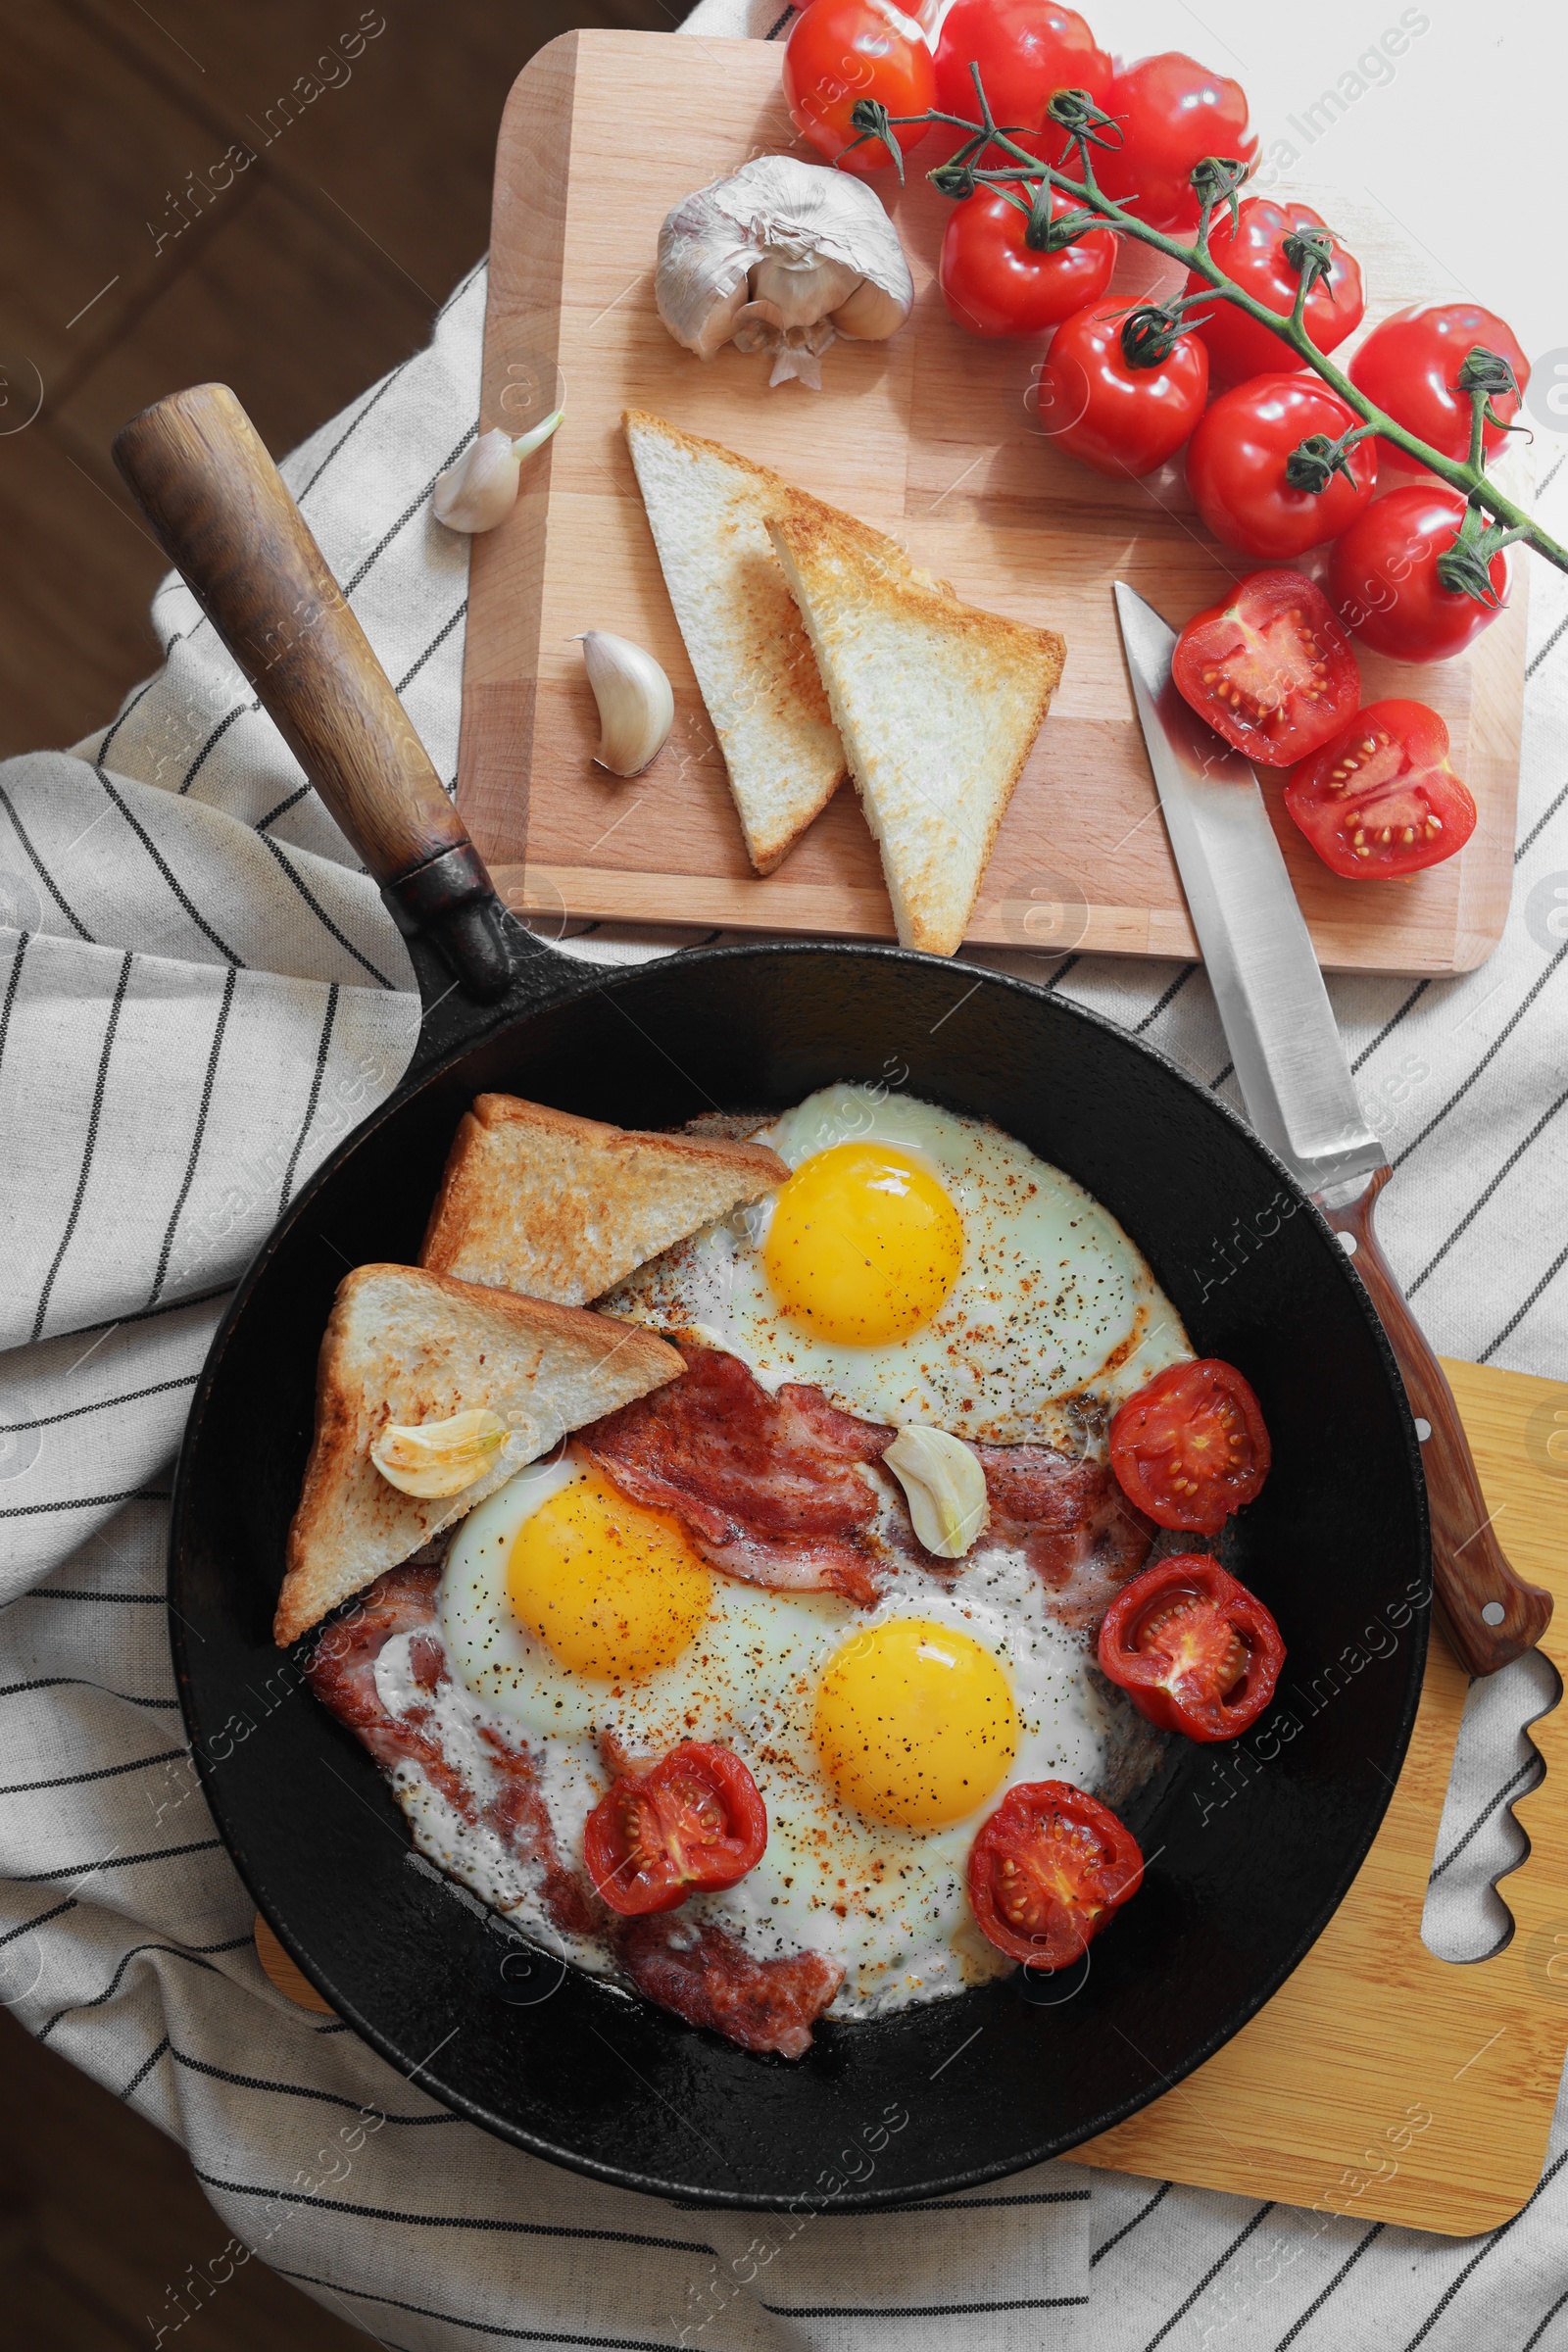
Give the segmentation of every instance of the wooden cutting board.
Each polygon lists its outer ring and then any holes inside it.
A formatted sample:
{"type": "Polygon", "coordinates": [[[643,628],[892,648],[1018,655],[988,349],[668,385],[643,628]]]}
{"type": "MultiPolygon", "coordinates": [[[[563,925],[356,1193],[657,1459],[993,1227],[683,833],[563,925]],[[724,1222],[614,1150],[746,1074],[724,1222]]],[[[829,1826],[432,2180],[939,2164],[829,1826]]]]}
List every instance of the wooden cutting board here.
{"type": "MultiPolygon", "coordinates": [[[[1531,1727],[1546,1778],[1514,1807],[1531,1842],[1527,1860],[1500,1885],[1517,1930],[1504,1951],[1477,1965],[1439,1962],[1420,1941],[1423,1904],[1469,1681],[1445,1642],[1435,1636],[1407,1759],[1374,1845],[1329,1929],[1271,2002],[1205,2066],[1114,2131],[1072,2151],[1076,2162],[1461,2236],[1491,2228],[1518,2211],[1540,2178],[1568,2039],[1568,1710],[1559,1707],[1531,1727]]],[[[1446,1365],[1491,1506],[1516,1568],[1554,1592],[1559,1610],[1543,1645],[1560,1672],[1568,1672],[1568,1386],[1449,1360],[1446,1365]]],[[[257,1952],[274,1986],[309,2010],[330,2012],[258,1916],[257,1952]]]]}
{"type": "MultiPolygon", "coordinates": [[[[520,432],[565,390],[565,424],[524,472],[524,494],[505,525],[473,542],[458,805],[512,905],[581,916],[881,938],[894,936],[875,849],[848,784],[773,877],[752,875],[714,742],[667,598],[618,422],[623,407],[640,405],[735,449],[888,531],[969,601],[1060,631],[1069,646],[1064,679],[1004,823],[969,933],[976,942],[1193,957],[1197,952],[1130,701],[1109,588],[1122,575],[1178,625],[1252,565],[1219,552],[1198,522],[1178,464],[1145,483],[1111,483],[1073,464],[1043,435],[1028,403],[1041,341],[980,343],[949,321],[933,274],[948,206],[916,174],[891,205],[917,287],[913,318],[888,344],[833,346],[818,393],[767,385],[767,361],[727,350],[706,365],[675,345],[656,317],[652,265],[660,220],[687,191],[793,139],[779,87],[780,45],[584,29],[559,38],[534,57],[510,94],[497,153],[482,422],[520,432]],[[599,729],[574,635],[594,626],[648,646],[671,676],[678,710],[670,742],[646,774],[622,783],[590,764],[599,729]]],[[[1463,856],[1403,883],[1349,884],[1329,873],[1283,813],[1277,784],[1266,792],[1322,963],[1331,968],[1445,973],[1477,965],[1501,934],[1511,875],[1525,629],[1524,566],[1509,609],[1460,661],[1420,671],[1364,657],[1364,696],[1412,695],[1441,709],[1482,819],[1463,856]]],[[[1359,256],[1373,291],[1372,316],[1452,291],[1439,265],[1367,197],[1303,189],[1359,256]]],[[[1128,244],[1111,292],[1119,299],[1174,280],[1168,264],[1128,244]]]]}

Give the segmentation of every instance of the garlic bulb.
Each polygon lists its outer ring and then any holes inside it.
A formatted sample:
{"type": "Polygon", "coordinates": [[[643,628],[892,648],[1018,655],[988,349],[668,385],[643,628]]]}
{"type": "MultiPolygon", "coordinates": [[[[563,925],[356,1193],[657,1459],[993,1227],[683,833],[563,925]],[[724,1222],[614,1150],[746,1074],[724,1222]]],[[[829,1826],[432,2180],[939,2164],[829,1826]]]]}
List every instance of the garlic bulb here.
{"type": "Polygon", "coordinates": [[[738,349],[775,353],[774,383],[794,377],[819,387],[819,360],[837,332],[854,339],[885,339],[901,325],[912,307],[913,286],[894,226],[873,190],[850,175],[781,154],[756,158],[735,173],[692,193],[666,217],[660,232],[655,295],[661,318],[677,342],[706,360],[733,339],[738,349]]]}
{"type": "Polygon", "coordinates": [[[645,650],[618,636],[592,629],[581,635],[587,676],[599,710],[602,733],[594,762],[624,778],[640,773],[657,756],[670,733],[674,712],[672,689],[662,668],[645,650]]]}
{"type": "Polygon", "coordinates": [[[387,1425],[370,1447],[370,1459],[383,1478],[403,1493],[424,1499],[454,1495],[476,1482],[494,1465],[510,1435],[507,1424],[489,1409],[474,1408],[446,1419],[411,1425],[387,1425]]]}
{"type": "Polygon", "coordinates": [[[431,498],[431,512],[446,527],[468,534],[486,532],[504,520],[516,501],[521,462],[553,435],[563,420],[564,410],[559,408],[529,432],[514,439],[498,427],[480,436],[458,463],[438,476],[431,498]]]}
{"type": "Polygon", "coordinates": [[[938,1429],[911,1425],[900,1429],[895,1441],[881,1456],[882,1463],[895,1472],[906,1494],[915,1534],[926,1549],[944,1558],[963,1557],[988,1524],[989,1508],[983,1466],[975,1452],[956,1436],[938,1429]]]}

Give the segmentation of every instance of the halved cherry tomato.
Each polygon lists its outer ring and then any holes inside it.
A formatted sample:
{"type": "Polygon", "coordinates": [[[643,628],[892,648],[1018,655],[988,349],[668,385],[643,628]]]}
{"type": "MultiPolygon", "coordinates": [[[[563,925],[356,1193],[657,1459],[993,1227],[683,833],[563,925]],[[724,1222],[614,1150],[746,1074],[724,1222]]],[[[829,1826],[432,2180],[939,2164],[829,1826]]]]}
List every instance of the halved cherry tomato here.
{"type": "Polygon", "coordinates": [[[1437,573],[1438,559],[1453,542],[1466,510],[1461,496],[1430,476],[1373,501],[1332,548],[1328,588],[1343,620],[1371,650],[1410,663],[1442,661],[1463,650],[1495,616],[1506,597],[1507,556],[1498,552],[1488,568],[1497,605],[1487,605],[1461,591],[1446,589],[1437,573]]]}
{"type": "MultiPolygon", "coordinates": [[[[1057,324],[1103,294],[1115,266],[1116,238],[1108,229],[1091,230],[1054,253],[1032,249],[1027,240],[1029,218],[999,188],[987,187],[954,207],[944,237],[940,265],[940,286],[951,317],[969,331],[987,337],[1031,335],[1057,324]]],[[[1054,190],[1051,201],[1052,218],[1058,219],[1083,209],[1054,190]]],[[[1033,189],[1019,186],[1012,191],[1030,205],[1033,189]]]]}
{"type": "MultiPolygon", "coordinates": [[[[1529,384],[1530,366],[1518,341],[1502,319],[1474,304],[1419,305],[1396,314],[1375,326],[1349,364],[1348,374],[1356,386],[1397,422],[1447,457],[1463,462],[1468,457],[1472,413],[1471,396],[1456,389],[1459,368],[1471,349],[1482,346],[1510,362],[1521,391],[1529,384]]],[[[1484,446],[1488,455],[1497,448],[1520,404],[1511,393],[1498,392],[1490,403],[1500,424],[1484,426],[1484,446]]],[[[1395,470],[1420,471],[1418,463],[1391,442],[1379,441],[1380,461],[1395,470]]]]}
{"type": "Polygon", "coordinates": [[[1477,810],[1470,793],[1448,763],[1449,735],[1441,715],[1418,702],[1390,699],[1362,707],[1352,723],[1295,769],[1285,788],[1285,807],[1320,857],[1337,873],[1352,880],[1391,879],[1440,863],[1462,848],[1476,828],[1477,810]]]}
{"type": "MultiPolygon", "coordinates": [[[[1099,46],[1083,16],[1051,0],[955,0],[943,23],[935,53],[936,106],[972,122],[981,119],[970,65],[978,64],[994,122],[1004,128],[1035,129],[1042,124],[1050,98],[1060,88],[1084,89],[1103,108],[1114,76],[1113,61],[1099,46]]],[[[934,132],[932,153],[952,154],[961,142],[960,135],[939,124],[934,132]]],[[[1057,161],[1067,144],[1064,133],[1053,136],[1045,160],[1057,161]]],[[[993,154],[987,165],[1004,169],[1004,160],[993,154]]]]}
{"type": "Polygon", "coordinates": [[[1103,106],[1122,124],[1121,146],[1095,150],[1096,178],[1104,193],[1157,229],[1168,230],[1198,222],[1199,207],[1189,180],[1194,167],[1207,156],[1254,164],[1259,142],[1250,131],[1248,102],[1239,82],[1211,73],[1183,53],[1165,53],[1136,63],[1115,77],[1103,106]]]}
{"type": "Polygon", "coordinates": [[[1259,1494],[1271,1464],[1270,1443],[1256,1395],[1239,1370],[1220,1359],[1206,1358],[1168,1367],[1119,1408],[1109,1428],[1109,1456],[1115,1477],[1129,1498],[1160,1526],[1212,1536],[1220,1532],[1228,1516],[1259,1494]]]}
{"type": "Polygon", "coordinates": [[[1276,1622],[1264,1604],[1206,1552],[1170,1556],[1144,1570],[1113,1599],[1101,1625],[1098,1654],[1102,1673],[1126,1691],[1139,1711],[1157,1727],[1204,1743],[1231,1739],[1250,1728],[1272,1698],[1286,1652],[1276,1622]]]}
{"type": "MultiPolygon", "coordinates": [[[[1240,202],[1236,228],[1225,211],[1210,225],[1209,244],[1213,261],[1257,301],[1288,318],[1293,312],[1300,272],[1284,251],[1288,237],[1328,234],[1334,251],[1330,271],[1314,281],[1305,306],[1304,323],[1321,352],[1330,353],[1352,331],[1364,315],[1365,301],[1359,267],[1311,207],[1255,195],[1240,202]]],[[[1208,348],[1212,374],[1220,382],[1238,384],[1255,375],[1288,371],[1306,367],[1284,341],[1234,304],[1216,297],[1194,312],[1195,328],[1208,348]]],[[[1208,290],[1208,282],[1196,271],[1189,275],[1188,292],[1200,294],[1208,290]]]]}
{"type": "Polygon", "coordinates": [[[1293,765],[1341,728],[1360,705],[1359,676],[1348,637],[1319,590],[1296,570],[1272,569],[1251,573],[1233,588],[1225,601],[1193,617],[1182,631],[1173,658],[1173,680],[1186,701],[1227,741],[1255,762],[1275,766],[1293,765]]]}
{"type": "MultiPolygon", "coordinates": [[[[920,115],[936,102],[933,61],[919,24],[889,0],[811,0],[791,30],[785,53],[783,77],[785,98],[795,129],[831,162],[841,158],[857,172],[891,169],[893,160],[883,139],[861,137],[849,119],[858,99],[878,100],[894,118],[920,115]]],[[[906,153],[927,136],[927,125],[895,131],[901,152],[906,153]]]]}
{"type": "Polygon", "coordinates": [[[1027,1966],[1053,1971],[1073,1962],[1142,1883],[1144,1860],[1136,1840],[1107,1806],[1066,1782],[1050,1781],[1014,1786],[982,1827],[970,1850],[967,1886],[977,1925],[994,1946],[1027,1966]]]}
{"type": "Polygon", "coordinates": [[[1361,441],[1346,456],[1348,472],[1336,466],[1321,490],[1293,487],[1287,478],[1287,465],[1301,443],[1311,437],[1335,444],[1359,421],[1348,408],[1318,378],[1290,373],[1258,374],[1219,396],[1200,418],[1187,451],[1186,472],[1200,517],[1216,537],[1250,557],[1282,562],[1342,534],[1372,498],[1378,465],[1372,440],[1361,441]]]}
{"type": "Polygon", "coordinates": [[[760,1861],[768,1838],[763,1802],[747,1766],[726,1747],[697,1742],[678,1745],[647,1772],[623,1774],[589,1816],[584,1831],[584,1857],[593,1886],[612,1909],[627,1917],[673,1910],[695,1891],[726,1888],[738,1883],[760,1861]]]}
{"type": "Polygon", "coordinates": [[[1056,332],[1038,381],[1037,412],[1042,429],[1074,458],[1112,478],[1145,476],[1172,456],[1188,438],[1201,415],[1207,389],[1207,356],[1190,332],[1178,335],[1167,357],[1151,366],[1132,366],[1126,357],[1122,332],[1127,311],[1090,304],[1066,319],[1056,332]]]}

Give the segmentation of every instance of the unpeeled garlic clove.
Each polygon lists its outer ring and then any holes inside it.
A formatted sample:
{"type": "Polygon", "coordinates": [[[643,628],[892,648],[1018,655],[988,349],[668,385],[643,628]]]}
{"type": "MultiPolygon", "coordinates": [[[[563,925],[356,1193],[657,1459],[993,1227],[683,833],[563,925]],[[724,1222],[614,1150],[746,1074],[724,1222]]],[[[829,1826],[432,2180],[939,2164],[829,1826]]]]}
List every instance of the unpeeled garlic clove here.
{"type": "Polygon", "coordinates": [[[674,712],[672,689],[663,670],[651,655],[630,641],[603,631],[588,630],[581,637],[588,679],[598,707],[602,732],[594,762],[623,778],[639,774],[657,756],[670,733],[674,712]]]}
{"type": "Polygon", "coordinates": [[[770,253],[749,272],[753,305],[770,305],[774,323],[782,329],[809,326],[852,301],[857,289],[867,283],[861,272],[842,262],[826,259],[806,249],[795,252],[779,250],[770,253]]]}
{"type": "Polygon", "coordinates": [[[369,1448],[370,1458],[382,1477],[401,1492],[421,1499],[452,1496],[478,1481],[492,1467],[511,1434],[506,1422],[486,1408],[473,1408],[445,1419],[411,1425],[387,1425],[369,1448]]]}
{"type": "Polygon", "coordinates": [[[831,322],[840,334],[851,340],[883,340],[891,336],[903,323],[907,312],[903,302],[869,277],[864,277],[838,308],[828,313],[831,322]]]}
{"type": "Polygon", "coordinates": [[[520,464],[552,436],[563,420],[564,410],[559,408],[528,432],[514,439],[498,427],[480,436],[457,465],[438,475],[431,499],[431,512],[446,527],[468,534],[483,533],[497,526],[513,509],[518,493],[520,464]]]}
{"type": "Polygon", "coordinates": [[[983,1467],[973,1449],[956,1435],[937,1429],[913,1425],[901,1428],[880,1461],[896,1474],[906,1494],[915,1534],[925,1548],[940,1557],[956,1559],[967,1554],[989,1522],[989,1507],[983,1467]]]}

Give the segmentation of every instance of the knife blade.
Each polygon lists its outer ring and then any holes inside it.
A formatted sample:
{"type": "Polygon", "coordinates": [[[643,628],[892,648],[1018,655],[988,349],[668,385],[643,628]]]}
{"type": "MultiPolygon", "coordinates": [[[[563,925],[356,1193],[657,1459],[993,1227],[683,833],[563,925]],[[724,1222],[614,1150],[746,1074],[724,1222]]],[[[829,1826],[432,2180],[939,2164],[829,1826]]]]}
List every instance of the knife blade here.
{"type": "Polygon", "coordinates": [[[1387,1152],[1366,1119],[1308,931],[1251,764],[1208,727],[1180,695],[1171,677],[1176,632],[1129,585],[1117,580],[1114,591],[1134,699],[1172,849],[1249,1117],[1340,1234],[1395,1350],[1422,1445],[1432,1527],[1434,1582],[1455,1648],[1474,1674],[1491,1673],[1535,1645],[1551,1617],[1551,1595],[1517,1577],[1498,1545],[1461,1421],[1442,1368],[1410,1312],[1373,1233],[1373,1204],[1391,1175],[1387,1152]]]}
{"type": "Polygon", "coordinates": [[[1170,674],[1176,632],[1134,591],[1118,580],[1114,592],[1137,708],[1175,858],[1251,1124],[1311,1194],[1387,1165],[1387,1153],[1365,1118],[1313,948],[1251,765],[1211,730],[1180,696],[1170,674]]]}

